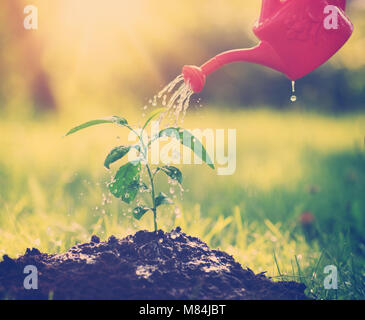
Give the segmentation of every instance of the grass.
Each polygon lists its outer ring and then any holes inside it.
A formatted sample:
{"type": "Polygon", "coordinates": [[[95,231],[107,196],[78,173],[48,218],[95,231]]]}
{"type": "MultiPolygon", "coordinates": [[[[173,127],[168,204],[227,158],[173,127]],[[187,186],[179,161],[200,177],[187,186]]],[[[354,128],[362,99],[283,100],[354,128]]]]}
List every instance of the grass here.
{"type": "MultiPolygon", "coordinates": [[[[188,234],[200,237],[211,246],[229,252],[244,266],[248,266],[256,272],[265,272],[276,279],[303,281],[308,287],[308,294],[319,299],[365,299],[365,293],[365,196],[365,155],[363,146],[365,115],[358,114],[339,117],[294,112],[254,111],[221,111],[217,108],[206,107],[203,111],[189,113],[184,125],[187,128],[208,128],[237,128],[237,168],[234,176],[218,176],[206,166],[181,166],[185,178],[183,198],[179,199],[179,191],[175,190],[177,205],[160,211],[159,225],[166,231],[178,225],[188,234]],[[324,290],[324,268],[328,265],[336,265],[339,271],[339,290],[324,290]],[[306,226],[299,221],[303,212],[312,212],[314,222],[306,226]]],[[[153,229],[152,216],[148,215],[139,222],[132,219],[130,208],[108,195],[106,185],[117,166],[110,172],[103,169],[103,162],[108,150],[126,139],[126,132],[117,128],[105,126],[93,129],[74,137],[62,138],[69,128],[82,121],[114,113],[128,118],[138,117],[137,113],[122,111],[85,110],[39,118],[4,115],[0,121],[0,254],[19,255],[28,247],[36,247],[43,251],[55,253],[65,251],[75,243],[88,241],[93,233],[104,239],[113,234],[121,237],[141,229],[153,229]]],[[[169,186],[161,179],[162,189],[169,193],[169,186]]]]}

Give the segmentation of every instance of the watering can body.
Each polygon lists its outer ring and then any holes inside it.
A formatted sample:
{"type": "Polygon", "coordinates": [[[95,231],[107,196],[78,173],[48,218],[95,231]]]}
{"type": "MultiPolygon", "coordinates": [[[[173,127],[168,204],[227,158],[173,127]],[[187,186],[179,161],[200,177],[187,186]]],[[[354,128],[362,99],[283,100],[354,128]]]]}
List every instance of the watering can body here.
{"type": "Polygon", "coordinates": [[[346,0],[263,0],[261,14],[253,30],[256,36],[260,39],[260,43],[254,48],[233,50],[225,52],[216,56],[200,67],[192,66],[184,66],[182,73],[187,84],[188,82],[194,92],[199,92],[203,89],[207,75],[227,64],[235,62],[249,62],[269,67],[283,73],[290,79],[294,81],[313,71],[332,57],[346,42],[350,37],[353,31],[353,25],[345,14],[346,0]],[[331,9],[331,14],[336,16],[337,22],[334,28],[326,28],[324,21],[328,15],[327,8],[331,9]]]}

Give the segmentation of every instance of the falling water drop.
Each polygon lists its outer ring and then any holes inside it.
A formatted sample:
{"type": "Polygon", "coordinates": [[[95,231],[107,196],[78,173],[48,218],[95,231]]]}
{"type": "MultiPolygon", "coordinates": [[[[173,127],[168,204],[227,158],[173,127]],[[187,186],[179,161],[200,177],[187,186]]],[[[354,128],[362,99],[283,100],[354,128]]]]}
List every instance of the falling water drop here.
{"type": "Polygon", "coordinates": [[[176,206],[174,210],[174,212],[176,216],[176,218],[182,217],[181,216],[181,212],[180,208],[176,206]]]}
{"type": "Polygon", "coordinates": [[[292,81],[292,94],[291,99],[290,97],[291,102],[296,102],[297,100],[297,96],[295,94],[295,81],[292,81]]]}
{"type": "Polygon", "coordinates": [[[169,126],[177,126],[178,122],[183,120],[190,103],[190,99],[194,92],[191,90],[190,86],[186,85],[186,84],[182,75],[179,75],[159,92],[159,93],[149,100],[149,104],[155,107],[161,103],[166,109],[163,118],[161,117],[159,121],[166,120],[165,125],[169,126]]]}

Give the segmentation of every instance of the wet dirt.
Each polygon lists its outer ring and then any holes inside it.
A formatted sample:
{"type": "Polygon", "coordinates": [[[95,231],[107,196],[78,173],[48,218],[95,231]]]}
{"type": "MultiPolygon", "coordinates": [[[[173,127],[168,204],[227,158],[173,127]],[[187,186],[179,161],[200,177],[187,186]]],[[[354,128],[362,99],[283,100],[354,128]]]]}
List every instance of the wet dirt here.
{"type": "Polygon", "coordinates": [[[305,285],[294,282],[273,282],[262,273],[256,274],[248,268],[244,269],[227,253],[217,250],[211,250],[202,240],[186,235],[178,228],[169,233],[140,231],[123,239],[118,239],[112,236],[105,242],[101,242],[97,236],[93,236],[90,242],[76,245],[63,254],[45,254],[36,249],[27,249],[26,254],[13,260],[5,254],[0,265],[0,298],[21,299],[134,299],[138,300],[183,299],[216,300],[277,299],[309,299],[304,293],[305,285]],[[23,273],[26,265],[36,266],[38,273],[38,289],[25,290],[23,283],[24,279],[27,275],[23,273]]]}

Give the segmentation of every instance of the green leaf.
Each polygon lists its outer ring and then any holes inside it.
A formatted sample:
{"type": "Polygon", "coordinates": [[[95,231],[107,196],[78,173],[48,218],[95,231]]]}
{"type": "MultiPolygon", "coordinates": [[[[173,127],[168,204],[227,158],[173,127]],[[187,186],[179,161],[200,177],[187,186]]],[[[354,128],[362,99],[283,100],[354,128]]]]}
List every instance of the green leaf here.
{"type": "Polygon", "coordinates": [[[158,108],[160,109],[153,110],[149,115],[147,120],[144,125],[142,129],[143,131],[146,128],[149,123],[150,122],[156,117],[160,115],[162,113],[166,111],[166,108],[158,108]]]}
{"type": "Polygon", "coordinates": [[[66,135],[67,136],[86,128],[97,125],[102,124],[111,123],[116,124],[122,126],[128,126],[128,124],[127,120],[121,117],[115,116],[110,116],[112,117],[108,117],[100,119],[89,121],[80,125],[75,127],[69,131],[66,135]]]}
{"type": "Polygon", "coordinates": [[[148,187],[142,180],[139,184],[139,188],[141,192],[142,189],[142,191],[146,191],[150,189],[148,187]]]}
{"type": "Polygon", "coordinates": [[[155,206],[157,207],[164,204],[170,205],[174,203],[173,202],[165,193],[161,192],[160,193],[155,199],[155,206]]]}
{"type": "Polygon", "coordinates": [[[181,171],[177,168],[173,166],[164,166],[160,168],[157,169],[162,171],[172,179],[178,181],[181,185],[183,179],[181,171]]]}
{"type": "Polygon", "coordinates": [[[133,215],[135,219],[140,220],[144,215],[146,213],[150,210],[151,210],[150,208],[143,206],[140,206],[136,207],[133,211],[133,215]]]}
{"type": "Polygon", "coordinates": [[[134,181],[128,186],[131,188],[137,188],[140,192],[148,190],[148,186],[142,181],[138,180],[134,181]]]}
{"type": "Polygon", "coordinates": [[[117,172],[115,176],[113,181],[109,185],[109,189],[112,194],[117,198],[121,198],[124,202],[129,203],[134,200],[139,190],[139,182],[140,178],[141,162],[135,163],[129,162],[122,166],[117,172]]]}
{"type": "Polygon", "coordinates": [[[107,169],[110,169],[110,164],[111,164],[122,158],[126,155],[127,155],[131,148],[131,146],[119,146],[115,148],[108,154],[108,155],[105,160],[104,165],[107,169]]]}
{"type": "Polygon", "coordinates": [[[209,155],[204,147],[200,141],[188,131],[182,128],[168,128],[160,131],[158,137],[172,137],[177,139],[183,145],[189,148],[196,154],[206,163],[213,169],[215,168],[211,159],[209,155]],[[197,153],[197,150],[201,150],[201,154],[197,153]]]}
{"type": "Polygon", "coordinates": [[[140,145],[136,144],[138,145],[134,145],[130,147],[133,148],[137,150],[139,152],[141,152],[141,148],[140,145]]]}

